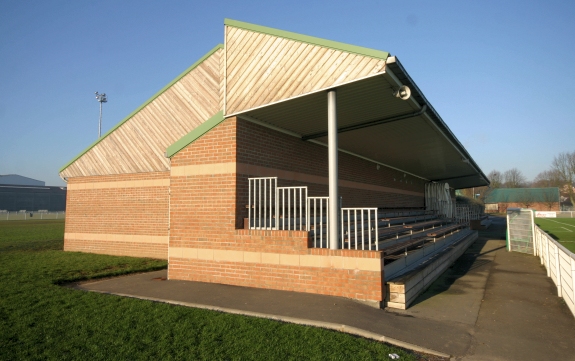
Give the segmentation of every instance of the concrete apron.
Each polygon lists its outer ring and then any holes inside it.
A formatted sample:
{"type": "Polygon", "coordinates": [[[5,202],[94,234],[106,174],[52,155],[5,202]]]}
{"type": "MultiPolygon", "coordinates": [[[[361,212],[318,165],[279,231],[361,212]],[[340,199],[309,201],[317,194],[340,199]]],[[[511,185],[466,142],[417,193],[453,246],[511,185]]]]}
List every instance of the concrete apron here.
{"type": "Polygon", "coordinates": [[[531,360],[542,359],[575,360],[575,320],[564,303],[557,297],[554,286],[536,257],[517,253],[508,253],[498,231],[497,234],[482,234],[495,239],[479,238],[464,255],[406,310],[382,310],[373,308],[348,299],[327,296],[195,282],[156,280],[167,275],[164,271],[122,277],[76,285],[81,289],[216,310],[334,329],[386,342],[417,351],[443,356],[451,355],[460,360],[531,360]]]}

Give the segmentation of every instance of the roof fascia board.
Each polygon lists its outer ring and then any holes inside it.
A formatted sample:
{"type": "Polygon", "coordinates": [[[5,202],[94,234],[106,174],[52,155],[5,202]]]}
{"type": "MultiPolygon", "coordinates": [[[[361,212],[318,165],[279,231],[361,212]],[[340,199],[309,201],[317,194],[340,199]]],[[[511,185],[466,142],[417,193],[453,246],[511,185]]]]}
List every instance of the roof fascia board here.
{"type": "Polygon", "coordinates": [[[379,59],[386,60],[389,55],[388,52],[363,47],[329,40],[291,32],[263,26],[239,21],[230,19],[225,19],[224,22],[225,25],[261,33],[310,44],[352,53],[379,59]]]}
{"type": "Polygon", "coordinates": [[[166,155],[169,159],[187,146],[219,124],[225,120],[224,116],[223,111],[220,111],[214,115],[177,141],[168,147],[166,151],[166,155]]]}
{"type": "Polygon", "coordinates": [[[224,48],[224,44],[219,44],[212,49],[184,71],[180,74],[174,79],[146,101],[135,110],[109,130],[104,135],[94,142],[61,168],[59,172],[63,171],[86,153],[118,128],[130,119],[140,111],[186,75],[197,67],[218,50],[224,48]]]}

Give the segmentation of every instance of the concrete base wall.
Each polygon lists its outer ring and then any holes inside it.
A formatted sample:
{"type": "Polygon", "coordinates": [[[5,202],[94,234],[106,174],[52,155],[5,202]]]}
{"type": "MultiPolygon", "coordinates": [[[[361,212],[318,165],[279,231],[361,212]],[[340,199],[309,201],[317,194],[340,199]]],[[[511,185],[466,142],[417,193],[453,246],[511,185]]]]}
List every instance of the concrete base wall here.
{"type": "Polygon", "coordinates": [[[381,252],[371,251],[357,251],[317,249],[309,248],[308,243],[307,232],[295,231],[274,231],[236,230],[229,240],[232,244],[239,240],[247,246],[224,249],[220,248],[170,247],[169,270],[168,275],[170,279],[186,280],[227,284],[242,286],[313,293],[344,297],[373,302],[382,302],[384,295],[381,252]]]}

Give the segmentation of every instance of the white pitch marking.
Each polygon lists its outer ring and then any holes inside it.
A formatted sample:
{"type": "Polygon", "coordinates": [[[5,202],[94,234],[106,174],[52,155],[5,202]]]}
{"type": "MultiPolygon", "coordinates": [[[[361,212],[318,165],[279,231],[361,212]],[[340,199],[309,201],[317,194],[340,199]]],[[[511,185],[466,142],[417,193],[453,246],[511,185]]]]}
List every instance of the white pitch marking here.
{"type": "Polygon", "coordinates": [[[560,227],[570,232],[574,232],[564,227],[560,227]]]}
{"type": "Polygon", "coordinates": [[[575,229],[575,226],[568,224],[552,220],[548,219],[549,220],[553,222],[558,223],[564,225],[568,225],[566,226],[574,227],[575,229]]]}

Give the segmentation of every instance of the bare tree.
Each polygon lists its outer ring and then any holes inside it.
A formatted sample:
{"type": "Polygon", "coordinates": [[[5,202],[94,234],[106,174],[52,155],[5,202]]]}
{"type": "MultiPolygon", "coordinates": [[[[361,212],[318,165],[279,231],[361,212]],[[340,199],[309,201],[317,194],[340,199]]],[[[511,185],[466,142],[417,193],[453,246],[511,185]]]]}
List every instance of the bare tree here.
{"type": "Polygon", "coordinates": [[[463,197],[479,200],[481,204],[482,202],[483,204],[486,193],[489,189],[489,187],[485,186],[479,186],[477,187],[467,188],[458,190],[463,197]]]}
{"type": "Polygon", "coordinates": [[[504,172],[503,177],[504,184],[506,188],[519,188],[524,187],[527,182],[527,178],[523,175],[521,171],[516,168],[511,169],[504,172]]]}
{"type": "Polygon", "coordinates": [[[534,180],[530,186],[540,188],[557,187],[561,187],[563,182],[562,182],[560,174],[554,169],[550,169],[539,173],[534,179],[534,180]]]}
{"type": "Polygon", "coordinates": [[[575,184],[575,150],[571,153],[567,152],[561,153],[555,157],[552,163],[552,170],[556,171],[561,179],[562,185],[567,185],[568,190],[568,194],[572,204],[575,204],[575,193],[573,187],[575,184]]]}
{"type": "Polygon", "coordinates": [[[500,172],[496,170],[492,170],[487,176],[489,179],[491,184],[490,185],[491,188],[501,188],[503,181],[501,172],[500,172]]]}

